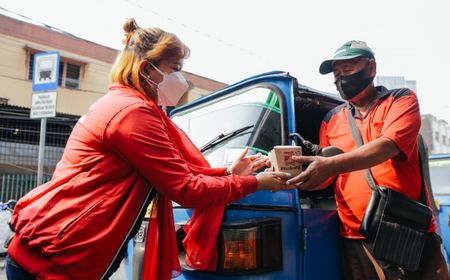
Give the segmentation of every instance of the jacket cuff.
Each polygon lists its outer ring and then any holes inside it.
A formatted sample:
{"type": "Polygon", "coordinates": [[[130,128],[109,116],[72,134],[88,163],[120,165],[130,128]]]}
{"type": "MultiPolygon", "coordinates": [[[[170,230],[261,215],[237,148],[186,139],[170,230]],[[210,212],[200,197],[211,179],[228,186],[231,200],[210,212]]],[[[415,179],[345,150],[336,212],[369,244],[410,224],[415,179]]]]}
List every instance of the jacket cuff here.
{"type": "Polygon", "coordinates": [[[239,176],[240,182],[246,196],[247,194],[253,193],[257,191],[257,180],[255,176],[251,176],[239,176]]]}

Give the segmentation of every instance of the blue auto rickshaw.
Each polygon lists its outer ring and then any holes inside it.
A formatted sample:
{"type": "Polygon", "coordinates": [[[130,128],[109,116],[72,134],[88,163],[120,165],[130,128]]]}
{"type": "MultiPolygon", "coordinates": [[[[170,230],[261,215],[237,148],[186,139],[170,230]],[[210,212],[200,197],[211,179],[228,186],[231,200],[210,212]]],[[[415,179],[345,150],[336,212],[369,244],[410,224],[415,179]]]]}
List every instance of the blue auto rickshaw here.
{"type": "Polygon", "coordinates": [[[450,256],[450,154],[438,154],[436,155],[430,155],[429,160],[429,170],[432,189],[435,200],[435,210],[437,211],[440,233],[443,240],[445,254],[444,254],[449,264],[450,256]]]}
{"type": "MultiPolygon", "coordinates": [[[[259,191],[231,204],[227,205],[217,243],[218,248],[218,266],[215,272],[194,271],[183,265],[183,274],[176,279],[341,279],[340,257],[338,243],[338,230],[339,224],[332,186],[320,191],[304,192],[297,190],[281,191],[273,193],[269,191],[259,191]]],[[[171,112],[171,119],[187,133],[191,139],[201,150],[212,166],[223,166],[230,165],[236,157],[247,147],[251,153],[261,153],[266,155],[275,145],[298,145],[303,147],[304,154],[308,155],[311,150],[312,143],[319,143],[319,128],[324,115],[333,108],[344,102],[336,95],[325,93],[300,84],[288,72],[276,71],[251,77],[176,109],[171,112]]],[[[138,233],[128,251],[128,275],[130,279],[139,279],[142,271],[143,256],[148,220],[144,220],[138,233]]],[[[178,229],[190,218],[192,211],[174,203],[174,218],[178,229]]],[[[183,264],[183,253],[180,247],[180,263],[183,264]]]]}

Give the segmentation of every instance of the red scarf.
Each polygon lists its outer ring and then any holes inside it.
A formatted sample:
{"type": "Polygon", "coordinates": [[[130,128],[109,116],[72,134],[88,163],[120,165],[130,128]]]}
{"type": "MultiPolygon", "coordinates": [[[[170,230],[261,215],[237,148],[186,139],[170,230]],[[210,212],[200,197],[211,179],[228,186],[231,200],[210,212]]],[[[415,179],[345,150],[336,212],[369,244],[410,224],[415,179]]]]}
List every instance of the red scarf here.
{"type": "MultiPolygon", "coordinates": [[[[181,272],[181,268],[179,262],[171,200],[159,194],[155,199],[152,208],[148,231],[146,241],[142,278],[145,280],[164,280],[178,276],[181,272]]],[[[194,209],[193,216],[184,228],[187,235],[183,242],[186,252],[186,264],[195,269],[208,270],[215,270],[217,265],[216,239],[221,225],[224,210],[224,206],[205,209],[194,209]],[[206,235],[208,238],[203,239],[206,235]]],[[[225,175],[225,168],[211,168],[209,164],[198,149],[190,140],[186,134],[174,124],[158,106],[153,102],[147,102],[155,111],[159,113],[161,120],[167,128],[167,133],[177,147],[180,153],[186,161],[190,170],[194,175],[221,176],[225,175]]]]}

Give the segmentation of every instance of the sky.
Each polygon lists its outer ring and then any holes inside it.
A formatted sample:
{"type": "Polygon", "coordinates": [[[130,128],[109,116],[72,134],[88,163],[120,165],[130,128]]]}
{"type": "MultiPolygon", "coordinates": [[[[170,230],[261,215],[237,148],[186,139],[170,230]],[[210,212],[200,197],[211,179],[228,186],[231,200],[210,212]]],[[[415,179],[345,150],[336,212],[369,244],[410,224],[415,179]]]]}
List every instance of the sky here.
{"type": "Polygon", "coordinates": [[[158,27],[175,34],[191,48],[191,57],[185,61],[184,70],[229,84],[234,83],[253,75],[275,70],[285,70],[298,79],[299,83],[327,92],[336,93],[332,75],[320,75],[318,69],[321,62],[332,56],[335,50],[345,42],[353,39],[366,41],[375,53],[377,64],[377,76],[403,76],[408,80],[415,80],[422,114],[431,114],[450,123],[450,91],[448,87],[450,59],[450,0],[425,0],[380,0],[376,1],[356,0],[329,1],[314,0],[226,0],[155,1],[137,0],[79,0],[75,1],[53,0],[0,0],[1,7],[63,30],[85,39],[117,49],[122,49],[123,27],[126,18],[134,17],[141,27],[158,27]]]}

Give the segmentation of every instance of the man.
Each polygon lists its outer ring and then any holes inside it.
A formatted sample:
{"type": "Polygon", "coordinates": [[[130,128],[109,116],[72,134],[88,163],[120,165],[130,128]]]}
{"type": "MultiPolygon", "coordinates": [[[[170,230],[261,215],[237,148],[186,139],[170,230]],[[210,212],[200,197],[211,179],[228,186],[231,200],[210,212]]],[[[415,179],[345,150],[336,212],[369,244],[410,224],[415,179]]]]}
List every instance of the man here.
{"type": "Polygon", "coordinates": [[[374,87],[373,80],[376,74],[376,63],[373,51],[363,41],[348,41],[336,51],[333,58],[322,62],[319,70],[321,74],[333,73],[336,86],[342,98],[349,102],[352,114],[361,133],[364,145],[356,147],[347,118],[346,103],[330,111],[323,120],[320,131],[320,147],[336,146],[345,153],[331,157],[309,156],[292,157],[299,163],[309,164],[305,171],[286,182],[290,184],[296,184],[302,190],[313,190],[330,177],[337,176],[335,194],[341,225],[340,234],[341,238],[343,271],[345,279],[449,279],[446,264],[440,251],[439,237],[435,233],[434,222],[430,227],[419,270],[415,272],[406,271],[398,267],[375,260],[367,248],[366,243],[359,230],[371,194],[371,190],[364,176],[364,169],[370,168],[375,181],[378,185],[388,186],[412,199],[418,200],[421,192],[421,175],[419,165],[417,139],[421,123],[418,101],[414,92],[408,89],[387,90],[384,86],[374,87]]]}

